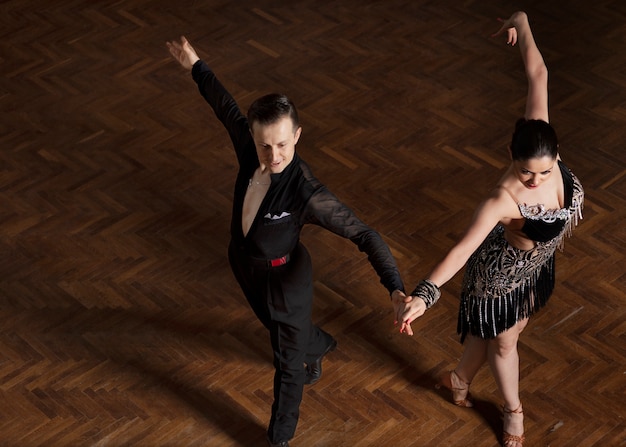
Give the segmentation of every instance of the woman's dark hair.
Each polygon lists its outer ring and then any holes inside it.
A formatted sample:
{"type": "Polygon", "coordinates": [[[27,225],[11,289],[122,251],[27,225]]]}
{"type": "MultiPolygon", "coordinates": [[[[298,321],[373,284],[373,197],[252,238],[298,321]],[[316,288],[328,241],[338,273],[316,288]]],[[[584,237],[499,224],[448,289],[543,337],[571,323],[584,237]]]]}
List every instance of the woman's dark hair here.
{"type": "Polygon", "coordinates": [[[248,111],[247,117],[251,129],[254,122],[263,125],[273,124],[288,115],[291,119],[295,130],[299,127],[299,120],[296,108],[292,101],[287,96],[276,93],[272,93],[259,98],[253,102],[248,111]]]}
{"type": "Polygon", "coordinates": [[[523,161],[535,158],[541,158],[547,156],[553,159],[557,158],[558,148],[558,142],[556,133],[550,124],[542,120],[527,120],[523,118],[517,121],[510,146],[512,159],[518,161],[523,161]]]}

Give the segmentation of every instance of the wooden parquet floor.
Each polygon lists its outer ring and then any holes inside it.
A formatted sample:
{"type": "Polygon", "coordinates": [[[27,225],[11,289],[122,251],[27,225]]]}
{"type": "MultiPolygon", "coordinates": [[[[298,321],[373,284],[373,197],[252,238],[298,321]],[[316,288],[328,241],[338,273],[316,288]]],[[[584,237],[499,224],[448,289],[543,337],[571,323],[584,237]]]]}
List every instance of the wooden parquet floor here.
{"type": "MultiPolygon", "coordinates": [[[[340,0],[168,1],[3,0],[0,4],[0,429],[0,447],[159,446],[262,446],[269,416],[273,372],[267,335],[248,308],[227,266],[226,253],[235,162],[228,137],[196,90],[190,76],[170,58],[164,42],[185,34],[245,108],[259,95],[280,89],[298,104],[304,129],[298,150],[325,184],[385,237],[395,253],[408,287],[412,287],[462,234],[475,207],[507,166],[506,147],[515,119],[523,113],[526,86],[518,51],[488,36],[498,28],[495,18],[525,8],[550,70],[551,119],[560,135],[562,157],[584,183],[587,195],[584,220],[558,257],[557,289],[548,306],[531,321],[520,342],[527,446],[626,446],[626,260],[626,3],[617,0],[569,1],[340,0]]],[[[497,446],[501,437],[500,396],[486,367],[471,386],[478,405],[473,411],[455,407],[433,386],[436,374],[454,365],[462,352],[455,330],[460,274],[445,286],[442,300],[416,326],[412,339],[394,331],[387,295],[365,258],[348,242],[311,226],[302,236],[313,257],[316,299],[313,319],[336,337],[340,347],[326,359],[323,381],[306,388],[294,447],[379,446],[497,446]]]]}

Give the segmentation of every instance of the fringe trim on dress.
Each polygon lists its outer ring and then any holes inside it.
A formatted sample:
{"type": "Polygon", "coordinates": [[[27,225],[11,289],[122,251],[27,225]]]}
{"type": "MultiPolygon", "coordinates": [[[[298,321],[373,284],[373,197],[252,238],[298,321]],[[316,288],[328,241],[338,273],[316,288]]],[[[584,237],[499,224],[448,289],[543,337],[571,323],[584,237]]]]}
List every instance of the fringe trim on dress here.
{"type": "Polygon", "coordinates": [[[538,312],[547,302],[554,288],[555,282],[555,252],[557,248],[562,250],[565,237],[570,235],[581,219],[584,199],[584,192],[578,179],[573,175],[573,190],[568,219],[559,235],[547,242],[536,242],[536,246],[530,250],[520,250],[510,245],[504,237],[504,226],[497,225],[468,261],[463,281],[457,330],[463,342],[468,333],[484,339],[489,339],[510,328],[518,322],[538,312]]]}

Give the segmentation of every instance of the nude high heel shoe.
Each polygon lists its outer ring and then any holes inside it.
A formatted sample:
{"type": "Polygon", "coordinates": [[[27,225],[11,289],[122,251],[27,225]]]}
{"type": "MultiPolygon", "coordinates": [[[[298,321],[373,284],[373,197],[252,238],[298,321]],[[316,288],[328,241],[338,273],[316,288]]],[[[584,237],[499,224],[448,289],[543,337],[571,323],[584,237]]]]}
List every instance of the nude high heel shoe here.
{"type": "MultiPolygon", "coordinates": [[[[524,440],[525,442],[525,437],[523,433],[520,435],[513,435],[503,430],[503,447],[514,447],[523,446],[524,440]]],[[[520,402],[519,406],[514,410],[507,409],[504,405],[502,407],[504,415],[509,414],[523,414],[522,402],[520,402]]]]}
{"type": "Polygon", "coordinates": [[[452,370],[447,373],[445,373],[440,377],[439,382],[436,386],[437,390],[443,387],[449,389],[452,394],[452,401],[457,406],[469,408],[474,406],[469,390],[469,385],[472,383],[464,382],[453,369],[452,370]],[[465,387],[454,386],[455,381],[461,384],[468,385],[465,387]]]}

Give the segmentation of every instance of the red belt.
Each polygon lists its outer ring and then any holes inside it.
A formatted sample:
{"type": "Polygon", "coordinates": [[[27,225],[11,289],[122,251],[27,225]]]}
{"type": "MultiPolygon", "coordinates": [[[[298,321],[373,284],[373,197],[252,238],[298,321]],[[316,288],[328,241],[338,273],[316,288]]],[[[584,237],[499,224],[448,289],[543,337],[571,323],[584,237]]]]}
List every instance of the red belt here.
{"type": "Polygon", "coordinates": [[[268,267],[276,267],[284,265],[288,263],[290,259],[290,255],[288,254],[284,256],[276,259],[269,260],[267,261],[268,265],[268,267]]]}

